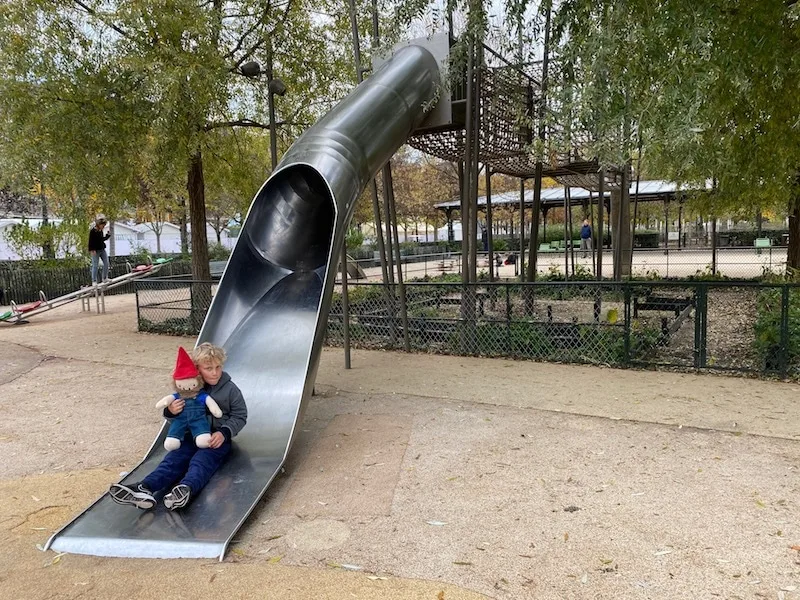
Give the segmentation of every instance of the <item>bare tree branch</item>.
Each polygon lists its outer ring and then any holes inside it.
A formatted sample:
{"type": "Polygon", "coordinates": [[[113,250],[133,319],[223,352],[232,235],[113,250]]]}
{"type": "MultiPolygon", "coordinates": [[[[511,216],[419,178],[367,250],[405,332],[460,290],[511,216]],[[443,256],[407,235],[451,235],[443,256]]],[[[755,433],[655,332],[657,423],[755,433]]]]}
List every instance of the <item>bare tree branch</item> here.
{"type": "Polygon", "coordinates": [[[117,25],[109,21],[95,9],[89,6],[80,0],[73,0],[74,3],[81,8],[88,14],[97,18],[109,27],[124,37],[130,38],[130,35],[123,29],[117,25]]]}
{"type": "MultiPolygon", "coordinates": [[[[203,127],[203,131],[208,131],[219,128],[232,127],[251,127],[256,128],[269,129],[270,125],[247,119],[243,119],[239,120],[213,122],[208,123],[203,127]]],[[[276,121],[274,126],[295,125],[298,123],[286,121],[276,121]]]]}

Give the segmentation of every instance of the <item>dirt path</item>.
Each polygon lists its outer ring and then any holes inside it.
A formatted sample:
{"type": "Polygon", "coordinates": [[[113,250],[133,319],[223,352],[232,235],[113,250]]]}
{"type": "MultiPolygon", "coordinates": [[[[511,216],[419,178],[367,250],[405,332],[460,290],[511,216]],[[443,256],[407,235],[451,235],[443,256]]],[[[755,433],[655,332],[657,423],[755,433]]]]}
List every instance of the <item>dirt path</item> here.
{"type": "Polygon", "coordinates": [[[109,297],[106,315],[87,315],[64,307],[23,326],[0,326],[0,343],[5,359],[0,367],[0,447],[6,460],[0,463],[0,598],[191,598],[219,596],[249,598],[732,598],[800,598],[800,511],[800,405],[795,384],[688,374],[628,371],[578,366],[364,351],[353,353],[353,370],[343,370],[341,349],[325,350],[313,397],[285,470],[239,534],[224,562],[127,560],[43,553],[35,548],[135,464],[148,448],[161,420],[151,406],[166,390],[176,345],[192,346],[193,339],[137,334],[133,297],[109,297]]]}

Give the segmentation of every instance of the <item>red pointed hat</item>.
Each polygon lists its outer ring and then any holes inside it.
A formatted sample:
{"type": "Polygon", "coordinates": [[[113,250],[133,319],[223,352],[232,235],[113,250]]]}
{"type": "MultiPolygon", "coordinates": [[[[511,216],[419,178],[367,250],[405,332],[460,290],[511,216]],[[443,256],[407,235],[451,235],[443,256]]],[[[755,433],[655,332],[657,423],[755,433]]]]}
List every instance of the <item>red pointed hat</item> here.
{"type": "Polygon", "coordinates": [[[198,376],[199,374],[197,369],[193,361],[183,347],[179,347],[177,356],[176,365],[173,374],[173,379],[177,380],[190,379],[198,376]]]}

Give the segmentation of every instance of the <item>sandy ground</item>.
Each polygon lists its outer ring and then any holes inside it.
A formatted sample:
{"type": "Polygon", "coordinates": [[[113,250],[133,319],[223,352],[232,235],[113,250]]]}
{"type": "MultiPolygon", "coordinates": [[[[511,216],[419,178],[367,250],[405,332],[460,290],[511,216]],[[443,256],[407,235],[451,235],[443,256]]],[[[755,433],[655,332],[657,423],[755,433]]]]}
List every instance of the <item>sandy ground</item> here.
{"type": "Polygon", "coordinates": [[[434,600],[484,598],[800,598],[800,406],[796,384],[680,373],[628,371],[578,366],[367,351],[352,352],[353,369],[344,370],[342,349],[325,350],[313,396],[285,469],[233,542],[225,560],[163,561],[100,558],[39,551],[48,537],[139,461],[161,424],[153,403],[167,390],[177,344],[191,347],[193,339],[137,334],[133,296],[109,297],[106,315],[82,314],[78,306],[63,307],[20,326],[0,325],[0,407],[5,415],[0,426],[0,598],[429,598],[434,600]]]}

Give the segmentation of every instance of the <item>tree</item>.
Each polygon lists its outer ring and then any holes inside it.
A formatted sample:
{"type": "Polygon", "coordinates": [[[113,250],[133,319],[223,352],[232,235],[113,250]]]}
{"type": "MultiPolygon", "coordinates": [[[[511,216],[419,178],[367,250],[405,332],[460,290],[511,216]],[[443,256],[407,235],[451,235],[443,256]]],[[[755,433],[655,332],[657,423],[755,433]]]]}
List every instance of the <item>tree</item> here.
{"type": "Polygon", "coordinates": [[[592,134],[591,153],[605,164],[623,165],[630,159],[636,138],[641,135],[647,167],[661,176],[683,182],[715,181],[714,192],[699,200],[711,214],[744,207],[749,212],[789,207],[790,225],[789,268],[800,268],[800,129],[795,125],[800,111],[800,63],[797,50],[800,45],[800,4],[793,0],[735,1],[725,3],[684,0],[662,0],[656,3],[645,0],[568,0],[558,5],[555,21],[559,74],[571,96],[561,95],[554,121],[577,118],[584,129],[592,134]]]}
{"type": "Polygon", "coordinates": [[[331,52],[331,22],[315,18],[304,1],[276,5],[266,0],[197,3],[187,0],[86,2],[82,0],[25,0],[4,4],[0,13],[0,52],[2,56],[0,91],[1,155],[8,156],[12,147],[22,156],[11,170],[36,175],[45,163],[56,182],[47,186],[60,189],[64,196],[96,194],[124,205],[136,203],[139,178],[145,167],[157,167],[149,173],[160,189],[175,186],[175,172],[181,172],[192,226],[193,274],[197,279],[208,279],[205,202],[207,161],[213,161],[219,130],[244,127],[267,128],[258,116],[265,114],[266,81],[241,77],[239,67],[253,58],[264,60],[268,39],[271,43],[273,64],[292,91],[278,106],[282,127],[291,139],[343,92],[338,74],[348,71],[342,62],[345,52],[331,52]],[[309,64],[326,65],[326,69],[309,68],[309,64]]]}

